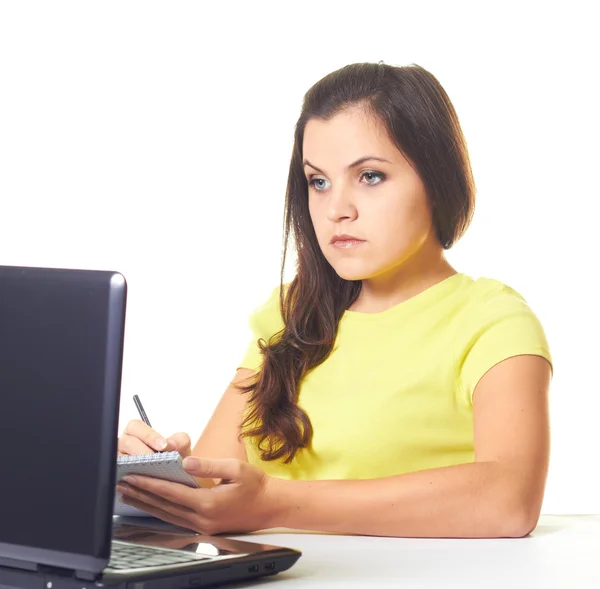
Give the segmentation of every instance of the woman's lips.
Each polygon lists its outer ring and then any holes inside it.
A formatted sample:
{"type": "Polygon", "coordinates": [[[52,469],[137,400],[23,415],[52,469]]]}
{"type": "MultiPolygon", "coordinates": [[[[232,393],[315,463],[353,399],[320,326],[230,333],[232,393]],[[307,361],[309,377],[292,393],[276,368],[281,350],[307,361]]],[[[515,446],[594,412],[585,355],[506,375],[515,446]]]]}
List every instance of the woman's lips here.
{"type": "Polygon", "coordinates": [[[334,241],[331,245],[336,248],[341,249],[347,249],[357,247],[366,242],[364,240],[350,239],[340,240],[334,241]]]}

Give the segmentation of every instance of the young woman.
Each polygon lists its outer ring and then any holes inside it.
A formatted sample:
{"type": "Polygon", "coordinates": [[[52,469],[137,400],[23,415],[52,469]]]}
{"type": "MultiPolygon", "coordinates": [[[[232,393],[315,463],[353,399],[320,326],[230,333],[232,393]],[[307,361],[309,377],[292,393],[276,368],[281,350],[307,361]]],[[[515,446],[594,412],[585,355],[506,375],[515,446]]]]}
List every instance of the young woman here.
{"type": "Polygon", "coordinates": [[[203,480],[205,488],[195,489],[138,475],[119,487],[126,502],[166,521],[208,534],[242,532],[275,527],[354,534],[421,537],[516,537],[528,534],[538,523],[549,461],[548,391],[553,368],[547,340],[538,318],[517,291],[493,278],[473,278],[452,268],[443,254],[463,235],[472,218],[475,188],[465,141],[454,108],[437,79],[422,67],[362,63],[349,65],[324,77],[307,92],[296,128],[286,196],[284,252],[280,284],[249,319],[254,335],[233,380],[193,450],[188,435],[179,433],[165,439],[140,421],[130,421],[119,441],[119,452],[128,455],[175,448],[183,454],[186,471],[203,480]],[[283,285],[283,267],[291,231],[298,256],[296,277],[283,285]]]}

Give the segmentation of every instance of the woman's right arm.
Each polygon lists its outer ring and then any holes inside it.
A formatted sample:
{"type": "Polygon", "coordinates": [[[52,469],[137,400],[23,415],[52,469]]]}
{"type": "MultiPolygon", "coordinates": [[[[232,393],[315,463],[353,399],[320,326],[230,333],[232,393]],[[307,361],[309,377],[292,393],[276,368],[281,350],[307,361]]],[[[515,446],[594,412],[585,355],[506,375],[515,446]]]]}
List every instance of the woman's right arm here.
{"type": "Polygon", "coordinates": [[[254,374],[255,370],[239,367],[231,383],[222,396],[206,426],[192,450],[191,454],[200,458],[234,458],[244,462],[248,460],[243,440],[239,440],[244,411],[246,406],[247,396],[242,394],[235,386],[254,374]]]}
{"type": "MultiPolygon", "coordinates": [[[[194,455],[200,458],[232,458],[248,462],[244,442],[239,438],[246,402],[246,397],[235,386],[254,374],[254,370],[246,368],[238,368],[230,386],[226,389],[196,444],[190,452],[191,442],[189,436],[181,432],[167,438],[167,447],[161,445],[160,441],[166,440],[157,432],[140,420],[133,420],[128,423],[123,434],[118,441],[118,455],[129,454],[147,454],[161,451],[178,450],[182,456],[194,455]]],[[[204,487],[218,483],[219,479],[201,480],[204,487]]]]}

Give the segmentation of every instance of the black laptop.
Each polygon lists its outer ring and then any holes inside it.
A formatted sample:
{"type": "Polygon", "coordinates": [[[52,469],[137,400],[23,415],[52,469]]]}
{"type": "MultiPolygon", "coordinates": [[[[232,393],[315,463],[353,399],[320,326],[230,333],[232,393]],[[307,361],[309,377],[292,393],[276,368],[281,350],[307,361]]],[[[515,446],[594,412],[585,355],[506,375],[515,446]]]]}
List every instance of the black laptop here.
{"type": "Polygon", "coordinates": [[[153,589],[208,586],[233,581],[241,582],[286,570],[301,556],[297,550],[212,536],[203,536],[172,526],[129,525],[113,518],[120,391],[127,289],[126,280],[119,272],[0,266],[0,443],[3,453],[0,486],[0,588],[51,589],[89,589],[93,586],[117,586],[135,589],[153,589]]]}

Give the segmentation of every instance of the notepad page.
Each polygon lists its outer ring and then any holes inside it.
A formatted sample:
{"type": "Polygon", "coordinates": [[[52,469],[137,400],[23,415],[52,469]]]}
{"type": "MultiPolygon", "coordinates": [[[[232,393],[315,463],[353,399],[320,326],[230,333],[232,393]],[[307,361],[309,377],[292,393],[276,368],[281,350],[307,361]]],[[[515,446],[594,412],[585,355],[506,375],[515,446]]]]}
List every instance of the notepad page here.
{"type": "Polygon", "coordinates": [[[136,474],[149,476],[183,484],[193,487],[199,486],[195,478],[184,470],[181,455],[176,451],[162,453],[127,456],[121,456],[117,458],[117,482],[128,474],[136,474]]]}
{"type": "MultiPolygon", "coordinates": [[[[143,455],[121,456],[117,457],[117,482],[128,474],[139,474],[183,484],[192,487],[200,487],[195,478],[184,470],[181,455],[176,451],[160,453],[143,455]]],[[[124,504],[119,501],[121,494],[116,494],[113,514],[123,516],[152,517],[151,515],[132,506],[124,504]]]]}

